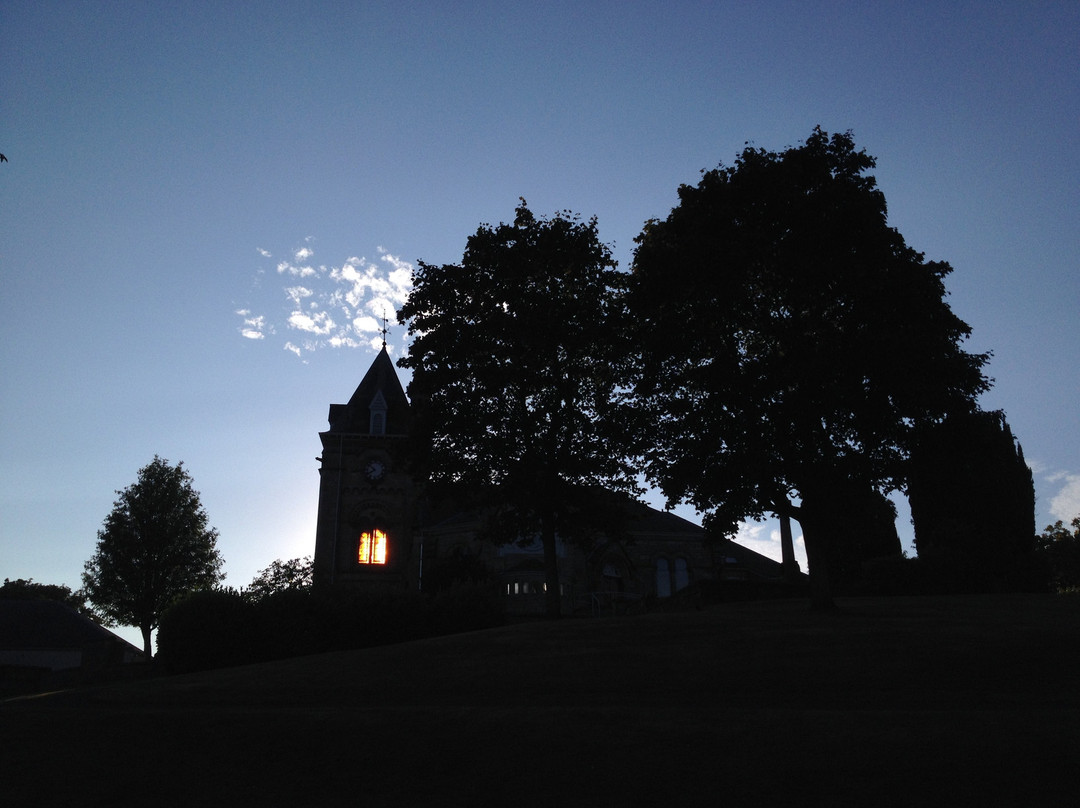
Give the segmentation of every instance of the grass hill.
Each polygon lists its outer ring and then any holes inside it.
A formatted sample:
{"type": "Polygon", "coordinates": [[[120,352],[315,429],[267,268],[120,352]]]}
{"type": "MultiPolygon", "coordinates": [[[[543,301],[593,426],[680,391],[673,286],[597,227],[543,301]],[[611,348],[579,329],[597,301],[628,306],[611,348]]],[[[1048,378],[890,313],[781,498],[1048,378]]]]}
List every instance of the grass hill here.
{"type": "Polygon", "coordinates": [[[975,596],[946,598],[842,599],[837,614],[811,613],[801,601],[726,604],[695,612],[522,624],[398,645],[12,700],[0,705],[0,804],[47,806],[505,805],[524,806],[780,805],[879,806],[1072,804],[1080,782],[1080,598],[1068,596],[975,596]]]}

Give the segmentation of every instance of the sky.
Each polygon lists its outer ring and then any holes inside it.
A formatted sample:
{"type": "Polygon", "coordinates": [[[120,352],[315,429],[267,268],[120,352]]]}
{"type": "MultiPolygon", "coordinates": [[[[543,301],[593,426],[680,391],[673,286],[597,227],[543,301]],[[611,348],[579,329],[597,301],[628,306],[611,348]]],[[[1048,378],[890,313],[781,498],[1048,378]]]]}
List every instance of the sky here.
{"type": "MultiPolygon", "coordinates": [[[[643,222],[669,214],[681,183],[696,184],[701,171],[732,162],[746,144],[777,151],[803,142],[815,126],[853,133],[857,145],[879,159],[874,173],[887,199],[890,220],[911,246],[951,265],[949,304],[974,329],[968,351],[994,351],[983,408],[1004,410],[1035,474],[1038,528],[1080,514],[1080,341],[1076,328],[1080,297],[1080,4],[1073,2],[563,2],[291,3],[64,2],[7,0],[0,11],[0,220],[0,576],[77,586],[116,496],[156,454],[186,465],[219,538],[229,586],[243,586],[271,562],[313,553],[318,487],[319,431],[326,429],[329,403],[346,403],[380,346],[381,316],[391,319],[388,346],[395,359],[407,349],[405,329],[392,323],[417,261],[452,263],[480,224],[511,221],[520,196],[538,216],[567,210],[598,219],[599,235],[626,269],[643,222]]],[[[776,524],[745,525],[740,542],[779,559],[776,524]]],[[[899,530],[908,546],[913,533],[901,499],[899,530]]]]}

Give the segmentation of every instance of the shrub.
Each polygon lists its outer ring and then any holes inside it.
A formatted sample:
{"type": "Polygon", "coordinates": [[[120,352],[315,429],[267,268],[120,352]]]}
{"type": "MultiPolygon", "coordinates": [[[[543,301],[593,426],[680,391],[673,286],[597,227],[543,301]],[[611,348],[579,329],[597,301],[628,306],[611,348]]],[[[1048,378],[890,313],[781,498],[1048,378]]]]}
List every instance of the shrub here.
{"type": "Polygon", "coordinates": [[[215,589],[194,593],[175,604],[163,614],[158,632],[158,647],[159,661],[172,674],[245,664],[256,660],[256,649],[253,642],[254,610],[238,591],[227,589],[215,589]]]}
{"type": "Polygon", "coordinates": [[[489,583],[472,583],[460,582],[438,592],[431,601],[431,626],[434,634],[445,634],[476,630],[501,625],[505,620],[505,599],[498,587],[489,583]]]}

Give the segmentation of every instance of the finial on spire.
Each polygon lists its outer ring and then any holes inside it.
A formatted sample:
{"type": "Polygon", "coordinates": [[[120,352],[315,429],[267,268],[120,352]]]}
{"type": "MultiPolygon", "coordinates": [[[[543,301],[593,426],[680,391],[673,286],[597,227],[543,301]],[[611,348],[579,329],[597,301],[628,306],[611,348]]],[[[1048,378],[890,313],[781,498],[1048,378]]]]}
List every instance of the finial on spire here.
{"type": "Polygon", "coordinates": [[[381,330],[382,338],[382,348],[385,349],[387,345],[386,339],[388,332],[387,319],[384,314],[382,318],[383,326],[381,330]]]}

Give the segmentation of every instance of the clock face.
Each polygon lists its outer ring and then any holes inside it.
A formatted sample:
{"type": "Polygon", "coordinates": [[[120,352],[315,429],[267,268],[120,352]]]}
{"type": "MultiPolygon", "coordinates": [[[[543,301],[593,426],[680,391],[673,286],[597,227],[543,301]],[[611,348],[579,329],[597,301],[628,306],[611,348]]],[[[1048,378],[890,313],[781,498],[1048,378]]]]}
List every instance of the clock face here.
{"type": "Polygon", "coordinates": [[[381,479],[384,477],[386,469],[384,464],[378,460],[371,460],[365,467],[365,476],[371,481],[376,481],[381,479]]]}

